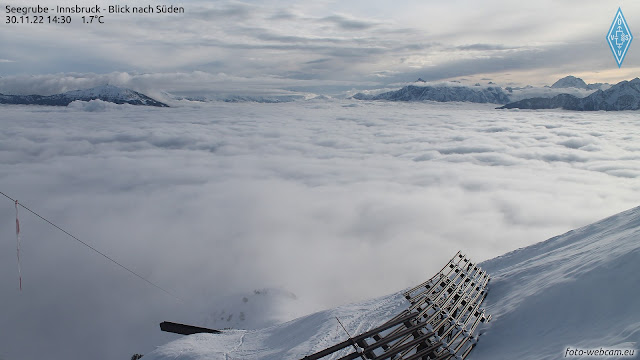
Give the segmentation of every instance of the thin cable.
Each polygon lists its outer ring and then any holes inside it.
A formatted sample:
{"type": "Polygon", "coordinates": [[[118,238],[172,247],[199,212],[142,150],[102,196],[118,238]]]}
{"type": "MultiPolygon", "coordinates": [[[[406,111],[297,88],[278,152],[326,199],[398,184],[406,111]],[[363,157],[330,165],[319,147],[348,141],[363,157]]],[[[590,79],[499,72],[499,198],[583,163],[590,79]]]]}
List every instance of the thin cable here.
{"type": "Polygon", "coordinates": [[[338,317],[336,315],[336,319],[340,325],[347,334],[350,341],[351,341],[352,345],[356,351],[356,353],[358,353],[363,360],[366,360],[361,349],[357,344],[350,334],[344,326],[338,317]]]}
{"type": "Polygon", "coordinates": [[[21,203],[0,191],[0,194],[13,201],[18,205],[25,209],[57,229],[61,231],[70,237],[79,242],[100,255],[142,280],[169,295],[175,298],[180,301],[184,301],[180,297],[148,280],[132,270],[128,268],[112,258],[85,242],[81,240],[42,216],[35,212],[30,209],[21,203]]]}

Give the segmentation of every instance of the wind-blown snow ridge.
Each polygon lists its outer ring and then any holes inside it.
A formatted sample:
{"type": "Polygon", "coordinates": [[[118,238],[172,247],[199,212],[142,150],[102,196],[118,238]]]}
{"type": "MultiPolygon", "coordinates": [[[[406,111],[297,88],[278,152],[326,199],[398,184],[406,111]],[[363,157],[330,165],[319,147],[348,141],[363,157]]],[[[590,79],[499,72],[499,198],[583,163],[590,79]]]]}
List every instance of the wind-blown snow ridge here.
{"type": "MultiPolygon", "coordinates": [[[[481,340],[470,356],[470,360],[517,359],[529,360],[562,358],[567,347],[584,349],[603,348],[636,349],[640,343],[640,313],[637,309],[640,290],[640,207],[638,207],[539,243],[478,264],[492,276],[489,295],[484,302],[487,312],[493,314],[493,320],[481,329],[481,340]]],[[[407,304],[401,293],[387,296],[316,313],[287,323],[256,331],[228,331],[221,335],[198,335],[188,336],[163,346],[144,357],[148,359],[177,359],[184,360],[207,359],[298,359],[346,339],[342,330],[337,329],[334,316],[341,317],[351,334],[362,333],[380,324],[400,312],[407,304]]]]}
{"type": "Polygon", "coordinates": [[[168,105],[155,100],[145,95],[135,91],[110,85],[104,85],[89,89],[81,90],[76,90],[48,96],[36,95],[8,95],[0,94],[0,104],[44,105],[53,106],[66,106],[75,101],[83,101],[100,100],[120,104],[142,105],[160,107],[168,107],[168,105]]]}

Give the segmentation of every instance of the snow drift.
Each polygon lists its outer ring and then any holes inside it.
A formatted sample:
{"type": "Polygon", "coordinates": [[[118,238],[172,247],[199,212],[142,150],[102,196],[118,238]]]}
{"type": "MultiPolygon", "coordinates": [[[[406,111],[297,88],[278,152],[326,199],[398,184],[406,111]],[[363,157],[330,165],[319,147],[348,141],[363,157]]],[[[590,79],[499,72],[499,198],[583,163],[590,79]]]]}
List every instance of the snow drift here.
{"type": "MultiPolygon", "coordinates": [[[[567,349],[627,349],[634,352],[640,340],[640,312],[636,311],[640,292],[640,241],[640,207],[638,207],[539,243],[478,264],[492,276],[489,295],[485,301],[486,311],[493,315],[493,320],[482,328],[479,344],[469,357],[474,360],[495,359],[555,359],[564,357],[567,349]]],[[[182,360],[215,359],[298,359],[346,339],[344,331],[338,328],[335,317],[340,317],[351,334],[359,334],[377,326],[406,308],[407,303],[400,292],[391,295],[316,313],[285,323],[259,330],[229,330],[220,335],[201,334],[188,336],[165,345],[146,355],[145,359],[178,359],[182,360]]]]}

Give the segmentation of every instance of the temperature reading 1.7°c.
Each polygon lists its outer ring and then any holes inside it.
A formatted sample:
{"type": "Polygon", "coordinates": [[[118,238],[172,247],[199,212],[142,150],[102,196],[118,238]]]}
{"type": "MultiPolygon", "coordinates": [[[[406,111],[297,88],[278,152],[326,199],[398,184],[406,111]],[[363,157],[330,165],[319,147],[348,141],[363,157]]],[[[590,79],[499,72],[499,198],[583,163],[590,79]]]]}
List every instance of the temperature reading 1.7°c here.
{"type": "Polygon", "coordinates": [[[98,16],[93,15],[89,16],[82,16],[82,21],[87,24],[96,23],[104,24],[104,19],[103,21],[104,16],[98,16]]]}

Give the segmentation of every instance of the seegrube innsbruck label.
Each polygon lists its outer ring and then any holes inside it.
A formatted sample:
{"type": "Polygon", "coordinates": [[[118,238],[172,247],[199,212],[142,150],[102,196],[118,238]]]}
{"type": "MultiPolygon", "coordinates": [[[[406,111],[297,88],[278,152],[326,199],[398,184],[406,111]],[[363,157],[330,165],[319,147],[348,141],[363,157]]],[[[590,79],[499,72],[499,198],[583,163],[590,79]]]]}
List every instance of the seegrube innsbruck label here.
{"type": "Polygon", "coordinates": [[[105,23],[105,15],[114,14],[181,14],[185,13],[185,7],[169,4],[138,6],[133,6],[125,4],[104,5],[84,5],[62,6],[43,6],[39,5],[31,6],[22,6],[9,4],[4,6],[5,14],[5,24],[31,24],[54,23],[71,23],[75,21],[82,23],[105,23]]]}

